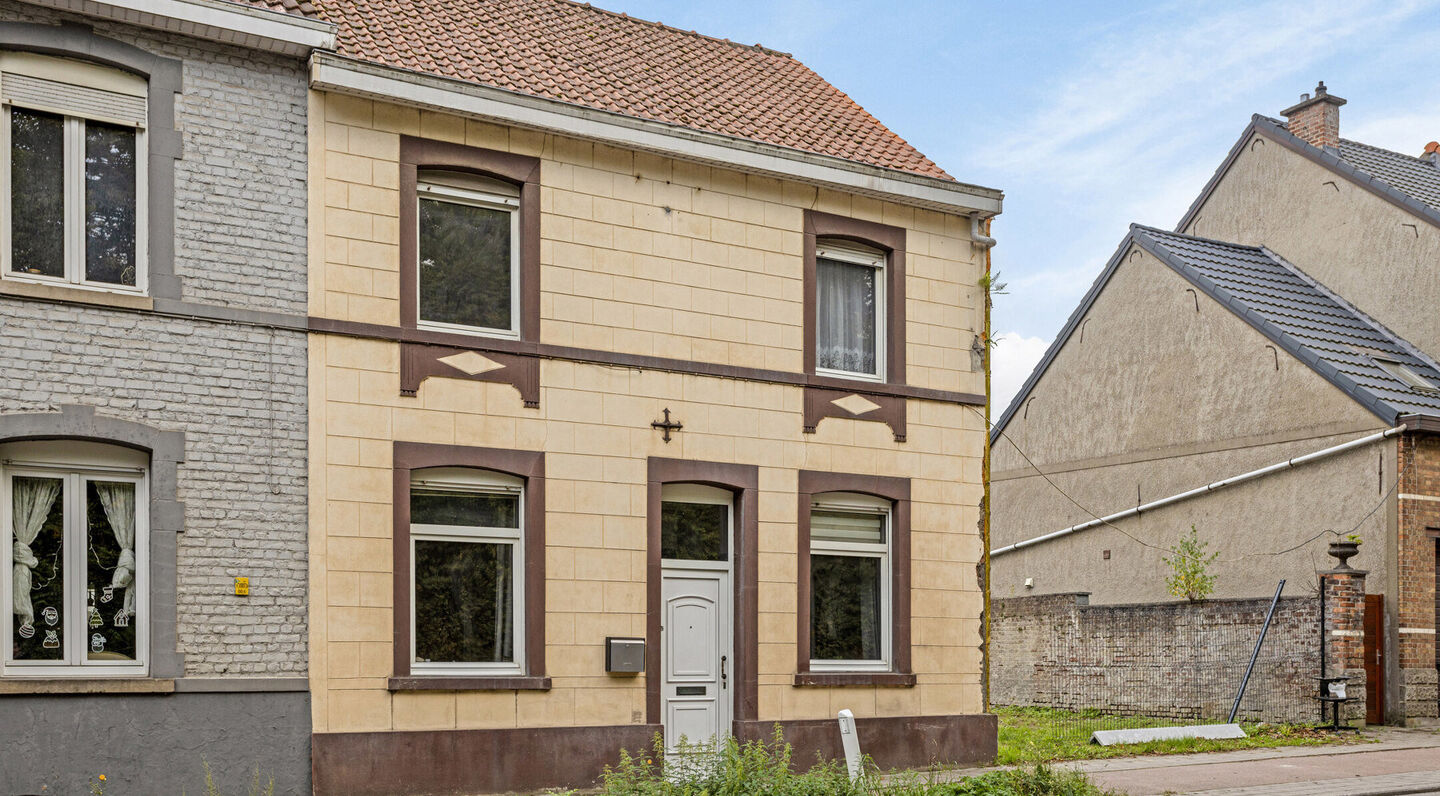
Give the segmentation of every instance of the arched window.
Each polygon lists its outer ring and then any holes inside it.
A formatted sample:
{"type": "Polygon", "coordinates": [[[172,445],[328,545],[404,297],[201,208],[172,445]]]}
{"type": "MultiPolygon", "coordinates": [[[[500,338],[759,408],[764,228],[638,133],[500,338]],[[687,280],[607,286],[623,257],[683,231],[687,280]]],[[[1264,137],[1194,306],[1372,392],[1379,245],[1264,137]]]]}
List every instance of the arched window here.
{"type": "Polygon", "coordinates": [[[0,596],[3,602],[4,675],[59,676],[146,675],[149,631],[149,457],[142,450],[82,441],[47,441],[0,444],[0,511],[6,543],[0,546],[0,596]]]}
{"type": "Polygon", "coordinates": [[[477,468],[446,467],[412,470],[410,500],[411,672],[416,675],[480,675],[523,674],[525,670],[525,619],[524,480],[515,476],[477,468]]]}

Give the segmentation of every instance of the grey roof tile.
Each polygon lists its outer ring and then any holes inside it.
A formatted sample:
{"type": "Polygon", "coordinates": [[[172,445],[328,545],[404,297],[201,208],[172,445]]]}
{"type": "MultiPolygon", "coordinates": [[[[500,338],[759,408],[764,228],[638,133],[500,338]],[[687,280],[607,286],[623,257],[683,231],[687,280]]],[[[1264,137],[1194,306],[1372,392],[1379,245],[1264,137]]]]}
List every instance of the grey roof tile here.
{"type": "Polygon", "coordinates": [[[1430,382],[1440,385],[1440,368],[1428,356],[1276,254],[1264,248],[1227,243],[1137,226],[1132,229],[1135,241],[1281,344],[1291,355],[1310,362],[1340,388],[1365,405],[1384,410],[1390,421],[1402,414],[1440,414],[1440,391],[1412,387],[1383,368],[1377,360],[1399,362],[1430,382]]]}
{"type": "Polygon", "coordinates": [[[1356,166],[1358,170],[1374,177],[1433,208],[1440,210],[1440,168],[1426,160],[1352,141],[1341,139],[1340,156],[1343,160],[1356,166]]]}
{"type": "Polygon", "coordinates": [[[990,432],[996,440],[1099,297],[1132,243],[1145,249],[1202,291],[1272,340],[1282,350],[1302,362],[1386,422],[1395,423],[1400,416],[1412,414],[1440,416],[1440,391],[1414,388],[1380,366],[1378,359],[1401,363],[1432,384],[1440,385],[1440,364],[1270,250],[1181,234],[1134,224],[1109,262],[990,432]]]}

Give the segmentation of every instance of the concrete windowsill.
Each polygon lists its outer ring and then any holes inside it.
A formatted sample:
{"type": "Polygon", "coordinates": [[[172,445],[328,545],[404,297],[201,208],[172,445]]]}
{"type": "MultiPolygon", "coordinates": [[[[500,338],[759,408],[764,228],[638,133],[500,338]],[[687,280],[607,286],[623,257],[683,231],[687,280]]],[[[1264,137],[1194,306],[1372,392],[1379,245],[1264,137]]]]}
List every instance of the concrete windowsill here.
{"type": "Polygon", "coordinates": [[[794,680],[794,686],[834,687],[839,686],[864,686],[913,687],[916,683],[916,675],[909,673],[881,672],[805,672],[796,674],[794,680]]]}
{"type": "Polygon", "coordinates": [[[31,282],[15,279],[5,278],[0,280],[0,295],[131,309],[152,310],[154,301],[151,297],[133,293],[114,292],[31,282]]]}
{"type": "Polygon", "coordinates": [[[0,679],[0,696],[12,695],[117,694],[170,694],[175,692],[175,680],[166,678],[112,678],[108,679],[88,678],[31,678],[8,677],[0,679]]]}

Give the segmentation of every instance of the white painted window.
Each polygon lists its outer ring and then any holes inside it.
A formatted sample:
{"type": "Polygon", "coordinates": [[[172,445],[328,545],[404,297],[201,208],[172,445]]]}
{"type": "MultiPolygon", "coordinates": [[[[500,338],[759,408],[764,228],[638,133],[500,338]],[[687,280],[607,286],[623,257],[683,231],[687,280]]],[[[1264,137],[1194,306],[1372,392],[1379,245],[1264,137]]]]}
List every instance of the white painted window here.
{"type": "Polygon", "coordinates": [[[3,123],[0,127],[0,151],[6,152],[6,167],[0,171],[0,263],[4,279],[142,294],[147,291],[147,149],[146,138],[147,84],[142,77],[80,61],[16,52],[0,52],[0,101],[3,105],[3,123]]]}
{"type": "Polygon", "coordinates": [[[0,546],[0,596],[3,601],[3,669],[5,676],[144,676],[147,670],[149,604],[148,595],[149,549],[147,457],[139,451],[94,443],[63,441],[15,443],[0,447],[0,505],[5,543],[0,546]]]}
{"type": "Polygon", "coordinates": [[[419,173],[417,188],[417,288],[418,325],[423,328],[510,338],[520,337],[520,234],[519,189],[502,181],[455,172],[427,171],[419,173]]]}
{"type": "Polygon", "coordinates": [[[882,382],[885,377],[885,337],[886,321],[885,270],[886,258],[883,252],[848,242],[822,240],[816,246],[816,372],[820,374],[882,382]]]}
{"type": "Polygon", "coordinates": [[[892,633],[890,501],[866,495],[848,493],[829,493],[816,496],[811,505],[810,528],[811,671],[889,671],[892,633]]]}
{"type": "Polygon", "coordinates": [[[412,674],[420,675],[513,675],[525,673],[523,479],[487,470],[464,468],[433,468],[414,471],[410,491],[411,617],[412,674]]]}

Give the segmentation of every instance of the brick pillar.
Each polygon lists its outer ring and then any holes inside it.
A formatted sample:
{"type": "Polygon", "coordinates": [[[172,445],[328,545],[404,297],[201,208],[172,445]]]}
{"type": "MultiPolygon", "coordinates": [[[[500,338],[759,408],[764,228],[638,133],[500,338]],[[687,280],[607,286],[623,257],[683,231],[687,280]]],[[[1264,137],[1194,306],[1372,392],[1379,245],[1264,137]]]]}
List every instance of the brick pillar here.
{"type": "Polygon", "coordinates": [[[1343,565],[1339,568],[1321,573],[1324,607],[1323,641],[1326,646],[1326,659],[1325,676],[1348,676],[1347,693],[1351,700],[1342,711],[1342,720],[1348,722],[1358,721],[1363,724],[1366,716],[1366,678],[1364,666],[1363,629],[1365,606],[1365,572],[1343,565]]]}
{"type": "Polygon", "coordinates": [[[1440,689],[1437,685],[1437,629],[1440,619],[1436,614],[1437,569],[1440,565],[1440,556],[1435,529],[1440,528],[1440,459],[1440,437],[1432,433],[1405,433],[1399,437],[1398,455],[1400,484],[1398,500],[1398,593],[1397,610],[1399,646],[1400,699],[1406,724],[1435,724],[1440,689]]]}

